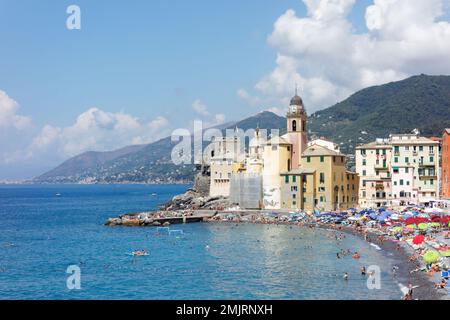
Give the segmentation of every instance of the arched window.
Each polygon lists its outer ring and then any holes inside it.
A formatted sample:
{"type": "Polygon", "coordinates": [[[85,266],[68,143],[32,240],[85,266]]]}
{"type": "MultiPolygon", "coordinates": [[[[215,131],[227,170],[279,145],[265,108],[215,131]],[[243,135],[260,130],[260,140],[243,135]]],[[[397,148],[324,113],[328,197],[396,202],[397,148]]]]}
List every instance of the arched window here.
{"type": "Polygon", "coordinates": [[[292,122],[292,129],[294,132],[297,131],[297,122],[298,121],[294,120],[292,122]]]}

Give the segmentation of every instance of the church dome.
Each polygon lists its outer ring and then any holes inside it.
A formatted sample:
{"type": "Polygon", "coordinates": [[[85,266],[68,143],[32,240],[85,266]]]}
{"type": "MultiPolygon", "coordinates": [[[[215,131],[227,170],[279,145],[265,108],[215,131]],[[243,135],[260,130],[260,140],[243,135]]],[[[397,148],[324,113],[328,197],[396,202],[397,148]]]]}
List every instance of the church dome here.
{"type": "Polygon", "coordinates": [[[300,98],[297,94],[291,99],[290,104],[292,106],[303,106],[303,102],[301,98],[301,96],[300,98]]]}

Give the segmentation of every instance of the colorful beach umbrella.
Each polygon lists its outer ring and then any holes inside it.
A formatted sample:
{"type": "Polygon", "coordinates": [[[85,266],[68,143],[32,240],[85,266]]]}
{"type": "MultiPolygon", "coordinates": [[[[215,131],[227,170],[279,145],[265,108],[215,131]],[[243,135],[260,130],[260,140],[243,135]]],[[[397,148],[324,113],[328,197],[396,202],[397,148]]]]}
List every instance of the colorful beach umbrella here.
{"type": "Polygon", "coordinates": [[[434,222],[429,225],[432,227],[439,227],[442,225],[438,222],[434,222]]]}
{"type": "Polygon", "coordinates": [[[436,263],[439,259],[440,255],[439,252],[435,251],[428,251],[422,256],[424,260],[427,264],[436,263]]]}
{"type": "Polygon", "coordinates": [[[407,225],[406,228],[411,229],[417,229],[417,226],[414,224],[409,224],[411,225],[407,225]]]}
{"type": "Polygon", "coordinates": [[[450,250],[445,251],[441,252],[441,255],[444,257],[450,257],[450,250]]]}
{"type": "Polygon", "coordinates": [[[395,232],[402,231],[403,229],[403,227],[402,227],[396,226],[398,227],[393,227],[391,230],[395,232]]]}
{"type": "Polygon", "coordinates": [[[428,224],[424,223],[420,223],[418,226],[419,230],[427,230],[428,228],[428,224]]]}
{"type": "Polygon", "coordinates": [[[422,235],[418,235],[414,237],[413,240],[413,244],[419,245],[423,243],[425,239],[426,238],[422,235]]]}

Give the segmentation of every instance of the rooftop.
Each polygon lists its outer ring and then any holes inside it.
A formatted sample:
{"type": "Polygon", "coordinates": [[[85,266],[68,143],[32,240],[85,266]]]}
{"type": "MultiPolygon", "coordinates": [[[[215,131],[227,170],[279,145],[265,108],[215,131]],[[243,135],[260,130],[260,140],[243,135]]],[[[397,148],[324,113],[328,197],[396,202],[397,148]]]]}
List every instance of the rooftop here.
{"type": "Polygon", "coordinates": [[[318,145],[314,145],[309,147],[303,152],[302,157],[309,156],[344,156],[344,155],[338,152],[334,151],[322,146],[318,145]]]}
{"type": "Polygon", "coordinates": [[[282,175],[298,175],[307,174],[311,174],[315,173],[315,170],[310,169],[298,168],[287,172],[283,172],[279,174],[282,175]]]}

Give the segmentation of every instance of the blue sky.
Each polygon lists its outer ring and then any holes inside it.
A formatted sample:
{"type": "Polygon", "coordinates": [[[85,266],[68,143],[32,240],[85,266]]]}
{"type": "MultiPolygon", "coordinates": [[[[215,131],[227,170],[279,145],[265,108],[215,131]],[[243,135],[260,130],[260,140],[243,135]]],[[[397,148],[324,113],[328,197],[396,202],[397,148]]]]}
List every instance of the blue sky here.
{"type": "Polygon", "coordinates": [[[70,157],[85,151],[115,149],[131,144],[148,143],[170,134],[174,128],[191,127],[193,119],[201,119],[208,126],[239,119],[267,109],[283,115],[297,82],[309,113],[328,107],[365,87],[403,79],[414,74],[450,74],[450,0],[338,0],[136,0],[132,1],[80,0],[0,0],[0,179],[28,178],[49,169],[70,157]],[[67,7],[73,3],[81,8],[81,30],[66,29],[67,7]]]}
{"type": "MultiPolygon", "coordinates": [[[[70,125],[76,116],[90,107],[95,106],[114,112],[123,111],[144,118],[162,115],[182,126],[194,100],[199,98],[214,112],[224,112],[229,120],[256,112],[237,97],[236,92],[239,88],[252,86],[258,79],[273,68],[276,52],[266,44],[266,39],[272,30],[274,21],[289,8],[294,8],[300,16],[305,14],[305,5],[299,0],[266,1],[256,0],[238,0],[216,1],[204,0],[186,1],[182,0],[158,1],[0,1],[0,36],[2,43],[0,54],[0,88],[21,104],[21,113],[32,116],[37,124],[70,125]],[[70,31],[65,28],[66,9],[69,4],[79,4],[82,14],[82,30],[70,31]]],[[[360,27],[364,20],[355,18],[360,27]]],[[[358,4],[356,12],[365,7],[358,4]]]]}

